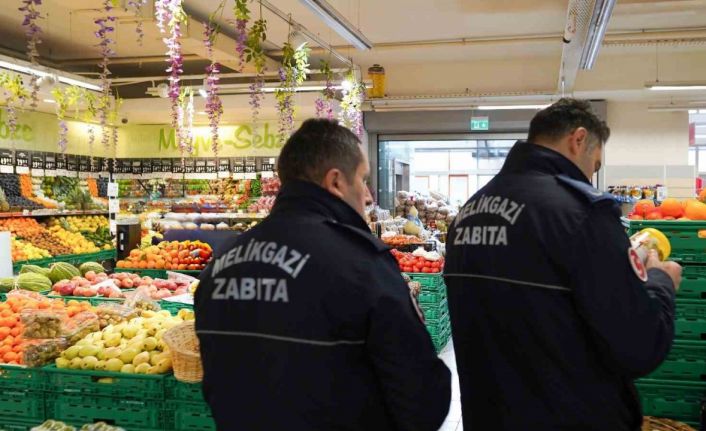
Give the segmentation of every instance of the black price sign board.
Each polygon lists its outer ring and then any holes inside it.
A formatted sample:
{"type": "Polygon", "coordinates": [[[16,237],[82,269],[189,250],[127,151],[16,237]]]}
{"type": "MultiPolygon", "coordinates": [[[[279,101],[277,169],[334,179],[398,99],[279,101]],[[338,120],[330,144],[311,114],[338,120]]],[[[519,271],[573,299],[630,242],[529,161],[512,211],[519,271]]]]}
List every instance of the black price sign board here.
{"type": "Polygon", "coordinates": [[[15,160],[15,164],[16,166],[25,167],[29,167],[30,160],[30,156],[28,152],[24,151],[17,151],[16,154],[15,160]]]}
{"type": "Polygon", "coordinates": [[[230,170],[230,160],[228,159],[220,159],[218,163],[218,168],[219,172],[229,172],[230,170]]]}
{"type": "Polygon", "coordinates": [[[91,163],[90,162],[90,157],[80,157],[78,161],[78,168],[80,172],[89,172],[91,163]]]}
{"type": "Polygon", "coordinates": [[[56,169],[59,170],[66,170],[67,168],[67,156],[65,155],[58,155],[56,159],[56,169]]]}
{"type": "Polygon", "coordinates": [[[151,171],[154,173],[161,173],[162,171],[162,163],[161,159],[155,159],[151,161],[151,171]]]}
{"type": "Polygon", "coordinates": [[[53,170],[57,168],[56,157],[54,154],[47,154],[45,155],[44,164],[44,168],[47,170],[53,170]]]}
{"type": "Polygon", "coordinates": [[[142,161],[140,160],[132,160],[130,173],[134,174],[139,175],[143,173],[142,166],[142,161]]]}
{"type": "Polygon", "coordinates": [[[195,173],[195,169],[196,169],[194,161],[190,159],[186,159],[184,162],[184,173],[195,173]]]}
{"type": "Polygon", "coordinates": [[[72,155],[67,155],[66,169],[70,171],[77,171],[78,169],[79,163],[78,156],[72,155]]]}
{"type": "Polygon", "coordinates": [[[120,172],[124,174],[128,174],[132,173],[132,160],[123,160],[120,168],[120,172]]]}
{"type": "Polygon", "coordinates": [[[7,166],[12,166],[14,162],[13,157],[12,151],[10,150],[0,150],[0,165],[7,166]]]}
{"type": "MultiPolygon", "coordinates": [[[[173,173],[182,174],[186,171],[186,164],[190,163],[186,159],[183,163],[181,159],[177,159],[173,161],[172,167],[172,171],[173,173]]],[[[192,163],[192,167],[193,169],[193,165],[192,163]]]]}
{"type": "Polygon", "coordinates": [[[205,173],[206,171],[206,160],[202,159],[197,159],[194,164],[194,171],[192,172],[199,173],[205,173]]]}
{"type": "Polygon", "coordinates": [[[124,173],[122,172],[123,166],[123,160],[115,160],[113,166],[113,173],[124,173]]]}
{"type": "MultiPolygon", "coordinates": [[[[103,166],[105,162],[106,161],[102,158],[95,158],[94,156],[92,166],[89,166],[91,172],[100,172],[103,170],[103,166]]],[[[90,158],[89,160],[89,165],[90,163],[90,158]]]]}
{"type": "Polygon", "coordinates": [[[30,164],[32,169],[44,169],[45,167],[45,163],[44,154],[42,153],[33,153],[32,155],[30,164]]]}
{"type": "Polygon", "coordinates": [[[266,159],[262,159],[261,162],[260,167],[260,171],[273,171],[275,170],[275,166],[274,159],[268,158],[266,159]]]}
{"type": "Polygon", "coordinates": [[[217,168],[216,161],[215,159],[208,159],[206,162],[206,172],[209,173],[215,173],[217,172],[217,168]]]}
{"type": "Polygon", "coordinates": [[[142,173],[145,174],[151,174],[153,171],[152,165],[152,161],[148,160],[142,160],[142,173]]]}
{"type": "Polygon", "coordinates": [[[244,167],[244,172],[247,173],[253,173],[257,172],[257,166],[255,161],[253,160],[251,161],[246,161],[246,163],[244,167]]]}
{"type": "Polygon", "coordinates": [[[173,163],[172,159],[162,159],[161,162],[161,172],[164,173],[172,173],[173,171],[173,163]]]}

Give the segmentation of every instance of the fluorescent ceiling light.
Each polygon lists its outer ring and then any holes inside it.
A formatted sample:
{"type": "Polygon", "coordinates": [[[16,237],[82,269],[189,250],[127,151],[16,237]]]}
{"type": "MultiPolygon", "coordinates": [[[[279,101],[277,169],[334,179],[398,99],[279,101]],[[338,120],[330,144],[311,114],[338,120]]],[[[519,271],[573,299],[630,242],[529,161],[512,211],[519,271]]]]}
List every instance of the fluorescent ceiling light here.
{"type": "Polygon", "coordinates": [[[589,26],[587,38],[582,53],[581,59],[579,65],[582,70],[589,70],[593,68],[603,41],[605,34],[616,0],[596,0],[589,26]]]}
{"type": "Polygon", "coordinates": [[[299,0],[316,14],[333,30],[359,50],[367,50],[373,47],[372,42],[368,39],[357,29],[339,12],[325,0],[299,0]]]}
{"type": "Polygon", "coordinates": [[[653,91],[691,91],[706,90],[706,83],[650,83],[645,85],[646,88],[653,91]]]}
{"type": "Polygon", "coordinates": [[[43,99],[43,102],[52,104],[56,103],[55,100],[51,99],[43,99]]]}
{"type": "Polygon", "coordinates": [[[535,105],[481,105],[474,109],[481,110],[540,110],[546,108],[552,104],[537,104],[535,105]]]}
{"type": "Polygon", "coordinates": [[[0,68],[11,70],[17,72],[40,77],[45,77],[55,75],[59,82],[69,85],[73,85],[95,91],[101,91],[101,87],[99,85],[83,80],[78,77],[74,78],[62,72],[58,71],[54,73],[47,71],[50,69],[44,70],[40,69],[37,67],[22,65],[19,60],[17,62],[12,61],[11,57],[1,56],[6,59],[0,59],[0,68]]]}
{"type": "Polygon", "coordinates": [[[208,96],[207,90],[202,87],[198,89],[198,92],[201,97],[205,98],[209,97],[208,96]]]}
{"type": "Polygon", "coordinates": [[[695,135],[695,139],[706,139],[706,135],[695,135]]]}
{"type": "Polygon", "coordinates": [[[699,111],[695,109],[692,109],[688,110],[688,113],[691,114],[697,114],[698,112],[699,111]]]}

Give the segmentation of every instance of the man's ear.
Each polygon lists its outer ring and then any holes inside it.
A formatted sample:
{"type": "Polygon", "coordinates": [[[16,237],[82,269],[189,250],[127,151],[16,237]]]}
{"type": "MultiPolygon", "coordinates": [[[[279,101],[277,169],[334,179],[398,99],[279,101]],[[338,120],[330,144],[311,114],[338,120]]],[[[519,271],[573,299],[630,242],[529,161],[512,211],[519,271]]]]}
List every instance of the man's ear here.
{"type": "Polygon", "coordinates": [[[342,187],[344,187],[344,179],[343,172],[337,168],[333,168],[328,171],[325,175],[322,181],[321,186],[332,194],[342,199],[344,195],[342,187]]]}
{"type": "Polygon", "coordinates": [[[587,129],[583,127],[577,127],[569,136],[569,150],[572,155],[578,155],[586,151],[589,137],[587,129]]]}

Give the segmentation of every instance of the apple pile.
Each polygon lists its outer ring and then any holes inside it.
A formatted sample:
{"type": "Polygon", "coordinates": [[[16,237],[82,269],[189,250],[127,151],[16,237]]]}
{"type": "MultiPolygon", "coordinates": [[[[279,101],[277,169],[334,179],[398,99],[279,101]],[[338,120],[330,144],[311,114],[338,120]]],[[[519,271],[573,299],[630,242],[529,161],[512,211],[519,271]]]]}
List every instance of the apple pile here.
{"type": "Polygon", "coordinates": [[[125,297],[118,286],[114,282],[106,273],[96,273],[93,271],[87,271],[84,277],[76,276],[69,280],[65,279],[59,281],[52,286],[52,292],[59,295],[64,296],[93,297],[100,296],[108,298],[123,298],[125,297]]]}
{"type": "Polygon", "coordinates": [[[188,292],[190,284],[188,281],[180,280],[171,280],[155,279],[148,285],[138,287],[148,293],[150,298],[155,300],[159,300],[173,296],[183,295],[188,292]]]}

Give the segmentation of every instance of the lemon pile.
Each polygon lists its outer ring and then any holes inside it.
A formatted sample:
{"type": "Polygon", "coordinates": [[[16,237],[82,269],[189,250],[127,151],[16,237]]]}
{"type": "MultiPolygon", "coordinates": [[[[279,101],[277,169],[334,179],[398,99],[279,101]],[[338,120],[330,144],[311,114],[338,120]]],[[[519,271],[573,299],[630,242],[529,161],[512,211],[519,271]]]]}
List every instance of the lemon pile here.
{"type": "Polygon", "coordinates": [[[55,235],[64,245],[72,249],[73,254],[95,253],[101,250],[92,242],[88,240],[79,233],[75,232],[71,232],[57,225],[49,227],[49,231],[55,235]]]}

